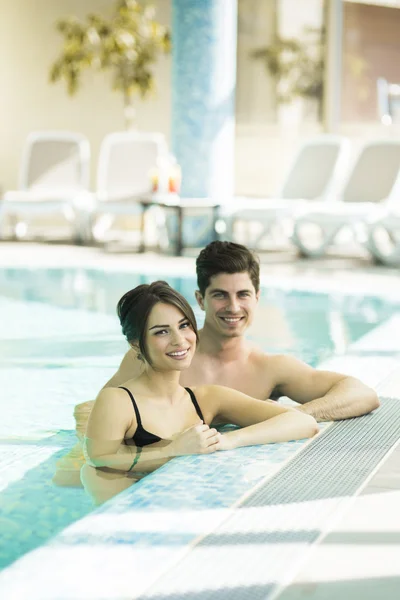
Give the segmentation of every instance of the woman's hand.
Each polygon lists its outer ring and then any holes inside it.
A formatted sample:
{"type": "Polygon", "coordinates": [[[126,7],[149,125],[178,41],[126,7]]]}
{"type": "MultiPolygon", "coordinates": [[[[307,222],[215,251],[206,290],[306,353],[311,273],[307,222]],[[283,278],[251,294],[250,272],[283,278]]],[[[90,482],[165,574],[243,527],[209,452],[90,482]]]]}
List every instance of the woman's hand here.
{"type": "Polygon", "coordinates": [[[227,450],[231,450],[235,448],[236,447],[233,442],[232,438],[230,437],[229,433],[224,433],[226,434],[218,434],[220,435],[220,439],[219,441],[217,450],[219,451],[223,450],[223,451],[227,450]]]}
{"type": "Polygon", "coordinates": [[[177,456],[195,454],[205,454],[212,453],[220,449],[219,444],[220,444],[221,434],[215,429],[210,429],[209,426],[203,423],[200,423],[176,435],[169,445],[168,452],[171,456],[177,456]]]}

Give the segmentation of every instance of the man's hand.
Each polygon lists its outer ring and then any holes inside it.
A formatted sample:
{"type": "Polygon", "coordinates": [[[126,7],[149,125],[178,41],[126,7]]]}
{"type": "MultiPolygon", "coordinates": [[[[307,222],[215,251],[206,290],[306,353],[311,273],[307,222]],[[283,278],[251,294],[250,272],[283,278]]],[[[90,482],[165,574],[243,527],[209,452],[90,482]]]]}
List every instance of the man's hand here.
{"type": "Polygon", "coordinates": [[[171,456],[177,456],[195,454],[205,454],[212,453],[219,449],[219,446],[221,435],[216,429],[210,429],[209,426],[201,422],[179,434],[176,435],[169,445],[168,452],[171,456]]]}

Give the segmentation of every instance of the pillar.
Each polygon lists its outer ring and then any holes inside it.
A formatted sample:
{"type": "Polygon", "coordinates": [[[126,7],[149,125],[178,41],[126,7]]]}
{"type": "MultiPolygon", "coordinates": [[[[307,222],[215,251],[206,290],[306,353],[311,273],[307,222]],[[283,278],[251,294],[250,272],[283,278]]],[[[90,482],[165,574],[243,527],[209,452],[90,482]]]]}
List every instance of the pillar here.
{"type": "Polygon", "coordinates": [[[182,168],[182,198],[208,197],[217,199],[222,202],[229,201],[234,192],[234,139],[237,24],[237,0],[173,0],[172,21],[173,62],[172,73],[172,150],[182,168]]]}

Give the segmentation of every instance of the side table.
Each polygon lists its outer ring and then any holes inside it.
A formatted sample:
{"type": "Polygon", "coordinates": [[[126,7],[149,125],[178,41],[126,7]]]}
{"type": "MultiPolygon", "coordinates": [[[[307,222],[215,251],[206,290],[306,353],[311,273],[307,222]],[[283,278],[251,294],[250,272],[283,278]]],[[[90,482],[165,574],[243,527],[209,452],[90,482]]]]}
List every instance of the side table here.
{"type": "Polygon", "coordinates": [[[177,256],[181,256],[184,248],[183,233],[183,227],[184,211],[191,208],[198,209],[208,209],[212,211],[213,221],[212,232],[213,240],[219,239],[215,227],[219,214],[220,202],[207,198],[182,198],[176,194],[155,194],[151,196],[140,200],[142,208],[141,229],[141,240],[139,252],[145,252],[145,246],[144,232],[145,224],[145,214],[150,207],[154,206],[158,206],[165,209],[172,209],[176,211],[178,225],[175,252],[177,256]]]}

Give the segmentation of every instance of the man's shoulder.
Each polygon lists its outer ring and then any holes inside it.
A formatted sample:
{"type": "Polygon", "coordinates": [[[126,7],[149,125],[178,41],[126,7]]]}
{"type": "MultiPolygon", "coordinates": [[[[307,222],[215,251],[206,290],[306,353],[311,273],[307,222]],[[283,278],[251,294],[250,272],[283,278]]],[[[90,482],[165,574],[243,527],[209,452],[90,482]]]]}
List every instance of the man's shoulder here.
{"type": "Polygon", "coordinates": [[[277,355],[269,353],[264,350],[258,346],[250,343],[247,346],[247,352],[248,360],[258,365],[263,366],[269,365],[274,362],[277,355]]]}
{"type": "Polygon", "coordinates": [[[251,358],[265,362],[272,363],[276,365],[286,365],[292,362],[298,362],[298,360],[293,356],[289,354],[279,353],[270,353],[265,351],[259,347],[256,346],[249,348],[251,358]]]}
{"type": "Polygon", "coordinates": [[[304,363],[291,355],[287,354],[268,353],[259,348],[253,348],[249,354],[248,363],[253,365],[254,368],[263,372],[268,373],[268,376],[274,380],[277,385],[283,382],[289,374],[294,371],[296,372],[304,363]]]}

